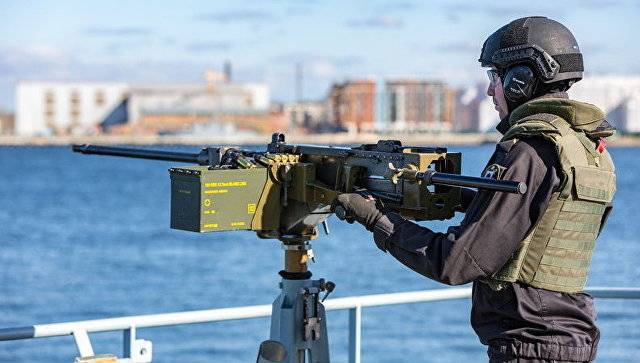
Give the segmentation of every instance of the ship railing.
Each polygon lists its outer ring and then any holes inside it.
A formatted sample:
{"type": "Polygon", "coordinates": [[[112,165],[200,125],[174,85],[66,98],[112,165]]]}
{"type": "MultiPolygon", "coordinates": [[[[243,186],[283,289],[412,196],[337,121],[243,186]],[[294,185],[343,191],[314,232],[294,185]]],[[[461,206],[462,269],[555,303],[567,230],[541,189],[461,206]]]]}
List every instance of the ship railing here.
{"type": "MultiPolygon", "coordinates": [[[[123,357],[117,362],[140,363],[152,362],[152,345],[149,341],[137,338],[137,329],[224,321],[267,317],[271,315],[272,305],[257,305],[251,306],[191,311],[90,320],[7,328],[0,329],[0,341],[41,338],[73,335],[80,357],[92,357],[94,353],[88,333],[123,331],[123,357]]],[[[361,363],[361,325],[363,308],[401,304],[431,302],[467,298],[471,296],[471,287],[462,287],[395,293],[355,296],[329,299],[324,304],[326,310],[349,310],[349,338],[348,343],[349,363],[361,363]]],[[[597,299],[640,299],[640,288],[604,287],[593,287],[585,290],[597,299]]]]}

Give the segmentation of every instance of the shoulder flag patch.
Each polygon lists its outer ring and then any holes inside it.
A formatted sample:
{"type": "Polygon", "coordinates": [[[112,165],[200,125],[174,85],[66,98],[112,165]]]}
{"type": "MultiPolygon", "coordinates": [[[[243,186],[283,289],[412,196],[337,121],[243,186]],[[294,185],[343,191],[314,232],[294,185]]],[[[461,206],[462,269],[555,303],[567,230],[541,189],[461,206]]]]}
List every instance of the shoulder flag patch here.
{"type": "Polygon", "coordinates": [[[482,172],[481,176],[485,178],[496,179],[501,179],[503,173],[506,168],[503,166],[496,164],[492,164],[485,168],[486,169],[482,172]]]}

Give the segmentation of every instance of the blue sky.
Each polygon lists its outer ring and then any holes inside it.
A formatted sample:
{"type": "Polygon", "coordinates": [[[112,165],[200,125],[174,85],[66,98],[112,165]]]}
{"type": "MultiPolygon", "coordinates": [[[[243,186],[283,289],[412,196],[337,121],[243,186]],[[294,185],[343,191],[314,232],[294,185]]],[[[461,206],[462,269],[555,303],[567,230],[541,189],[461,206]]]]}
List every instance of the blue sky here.
{"type": "Polygon", "coordinates": [[[311,99],[324,97],[331,82],[349,78],[414,76],[444,80],[456,85],[470,84],[485,77],[476,60],[482,43],[491,32],[515,18],[528,15],[544,15],[562,22],[574,32],[584,54],[586,69],[593,74],[640,74],[640,47],[636,38],[640,36],[640,1],[609,1],[603,0],[516,2],[482,1],[285,1],[108,1],[0,1],[4,15],[0,27],[0,108],[13,110],[15,84],[19,80],[66,80],[121,81],[141,83],[199,82],[204,68],[221,69],[224,60],[232,61],[235,80],[265,82],[270,85],[273,99],[283,101],[293,100],[295,64],[302,63],[304,71],[304,96],[311,99]]]}

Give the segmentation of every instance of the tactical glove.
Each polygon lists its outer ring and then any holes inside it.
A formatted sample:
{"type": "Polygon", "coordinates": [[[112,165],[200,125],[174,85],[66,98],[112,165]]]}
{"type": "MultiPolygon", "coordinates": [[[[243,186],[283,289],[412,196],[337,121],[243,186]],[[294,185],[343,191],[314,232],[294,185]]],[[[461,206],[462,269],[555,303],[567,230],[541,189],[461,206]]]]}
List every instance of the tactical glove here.
{"type": "Polygon", "coordinates": [[[341,219],[346,220],[352,224],[354,220],[362,224],[367,229],[372,231],[376,223],[384,214],[378,209],[375,199],[371,197],[366,197],[357,193],[347,193],[339,195],[332,205],[331,210],[341,219]]]}

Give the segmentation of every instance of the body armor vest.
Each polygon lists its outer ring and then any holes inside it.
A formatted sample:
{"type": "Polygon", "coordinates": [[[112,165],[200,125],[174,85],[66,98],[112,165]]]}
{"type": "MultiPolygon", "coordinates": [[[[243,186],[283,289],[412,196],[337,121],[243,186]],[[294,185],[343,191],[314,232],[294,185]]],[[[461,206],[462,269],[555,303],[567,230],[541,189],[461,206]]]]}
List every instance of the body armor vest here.
{"type": "Polygon", "coordinates": [[[559,188],[552,196],[548,206],[535,226],[531,229],[518,250],[500,271],[487,281],[492,288],[499,289],[507,282],[522,282],[538,288],[561,292],[574,293],[583,291],[596,239],[600,231],[607,206],[611,203],[616,188],[614,166],[609,154],[605,149],[597,150],[596,145],[586,134],[597,131],[596,127],[605,119],[603,113],[594,106],[565,99],[542,99],[527,103],[514,110],[510,119],[511,126],[501,141],[533,137],[540,137],[547,140],[555,146],[562,173],[562,180],[559,188]]]}

